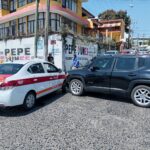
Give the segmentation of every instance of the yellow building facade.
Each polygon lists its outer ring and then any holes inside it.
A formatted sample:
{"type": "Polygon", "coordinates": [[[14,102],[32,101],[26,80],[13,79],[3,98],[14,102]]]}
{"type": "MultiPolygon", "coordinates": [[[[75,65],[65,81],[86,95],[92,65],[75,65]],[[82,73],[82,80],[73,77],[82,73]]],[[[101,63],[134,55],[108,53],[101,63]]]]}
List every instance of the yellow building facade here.
{"type": "Polygon", "coordinates": [[[106,41],[109,38],[110,39],[117,43],[122,41],[124,38],[125,28],[125,24],[123,20],[121,19],[118,19],[114,20],[103,20],[99,21],[99,27],[98,27],[100,32],[103,37],[105,37],[106,41]]]}
{"type": "MultiPolygon", "coordinates": [[[[35,15],[36,5],[35,0],[0,0],[0,39],[4,39],[17,37],[29,35],[33,35],[35,31],[35,15]]],[[[79,34],[81,34],[82,30],[82,28],[88,26],[89,22],[83,17],[82,16],[82,4],[83,2],[87,2],[89,0],[50,0],[50,20],[49,22],[51,31],[56,32],[60,32],[60,29],[65,25],[67,25],[72,32],[79,34]]],[[[47,0],[39,0],[39,16],[38,23],[39,31],[43,31],[45,24],[46,1],[47,0]]]]}

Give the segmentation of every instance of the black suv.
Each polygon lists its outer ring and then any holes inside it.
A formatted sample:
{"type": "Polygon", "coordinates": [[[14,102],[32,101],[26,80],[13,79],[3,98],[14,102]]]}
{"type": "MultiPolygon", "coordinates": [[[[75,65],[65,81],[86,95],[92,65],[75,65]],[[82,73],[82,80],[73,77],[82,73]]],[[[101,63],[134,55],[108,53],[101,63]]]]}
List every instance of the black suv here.
{"type": "Polygon", "coordinates": [[[90,91],[96,92],[124,94],[130,97],[134,103],[135,104],[142,107],[150,107],[150,56],[133,56],[125,55],[123,56],[120,55],[116,56],[103,56],[97,57],[94,59],[87,65],[83,68],[82,69],[74,70],[68,72],[68,76],[66,80],[67,86],[72,94],[78,96],[83,94],[83,92],[90,91]]]}

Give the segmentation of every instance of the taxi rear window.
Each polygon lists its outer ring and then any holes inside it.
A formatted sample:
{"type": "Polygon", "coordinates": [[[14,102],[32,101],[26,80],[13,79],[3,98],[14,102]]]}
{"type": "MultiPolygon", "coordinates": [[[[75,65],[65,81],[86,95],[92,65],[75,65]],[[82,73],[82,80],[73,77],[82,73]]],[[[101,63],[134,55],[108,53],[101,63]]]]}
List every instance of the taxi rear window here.
{"type": "Polygon", "coordinates": [[[16,74],[23,66],[23,64],[0,64],[0,74],[16,74]]]}

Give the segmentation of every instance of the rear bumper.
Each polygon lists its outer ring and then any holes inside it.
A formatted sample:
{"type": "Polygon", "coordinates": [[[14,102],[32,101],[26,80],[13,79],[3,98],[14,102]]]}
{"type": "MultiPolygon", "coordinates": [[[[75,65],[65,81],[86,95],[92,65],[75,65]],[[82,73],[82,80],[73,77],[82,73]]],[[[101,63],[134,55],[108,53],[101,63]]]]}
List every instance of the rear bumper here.
{"type": "Polygon", "coordinates": [[[4,91],[6,90],[0,90],[0,107],[2,108],[10,106],[15,106],[13,104],[13,100],[12,89],[8,90],[4,91]]]}

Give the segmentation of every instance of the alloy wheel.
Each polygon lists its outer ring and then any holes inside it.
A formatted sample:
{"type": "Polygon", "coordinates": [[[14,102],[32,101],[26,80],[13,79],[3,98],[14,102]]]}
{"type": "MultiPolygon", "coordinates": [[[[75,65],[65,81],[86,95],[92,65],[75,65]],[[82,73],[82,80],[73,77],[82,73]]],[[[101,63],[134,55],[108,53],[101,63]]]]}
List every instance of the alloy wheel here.
{"type": "Polygon", "coordinates": [[[137,103],[141,105],[146,105],[150,104],[150,91],[148,89],[144,88],[139,88],[141,89],[137,89],[134,93],[134,98],[137,103]]]}

